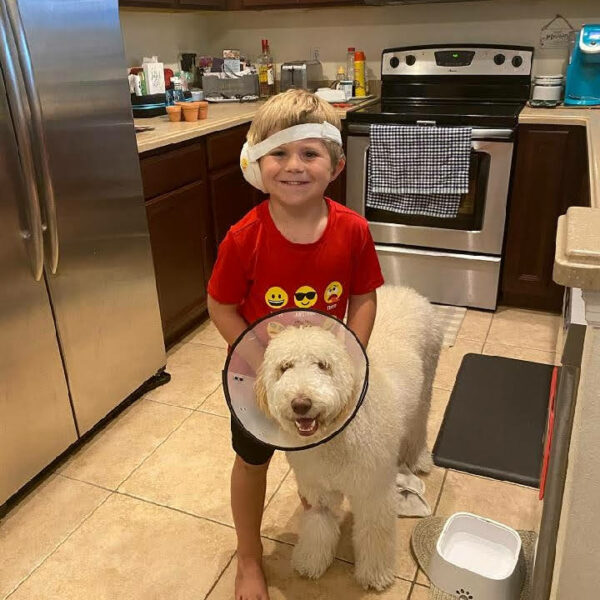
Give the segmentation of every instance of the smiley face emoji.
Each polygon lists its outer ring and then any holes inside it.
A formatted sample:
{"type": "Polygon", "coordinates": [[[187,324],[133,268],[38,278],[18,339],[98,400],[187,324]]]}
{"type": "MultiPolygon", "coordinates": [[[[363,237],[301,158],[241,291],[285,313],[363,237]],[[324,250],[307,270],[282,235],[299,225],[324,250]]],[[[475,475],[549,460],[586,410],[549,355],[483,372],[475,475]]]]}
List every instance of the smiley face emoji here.
{"type": "Polygon", "coordinates": [[[277,286],[273,286],[267,290],[265,296],[265,300],[267,304],[270,308],[276,309],[283,308],[287,304],[288,300],[288,296],[286,292],[281,288],[277,286]]]}
{"type": "Polygon", "coordinates": [[[343,289],[341,283],[337,281],[333,281],[326,287],[324,295],[324,299],[327,304],[331,304],[338,301],[342,295],[343,289]]]}
{"type": "Polygon", "coordinates": [[[315,305],[318,298],[317,293],[312,287],[308,286],[300,286],[294,294],[294,301],[296,305],[301,308],[309,308],[315,305]]]}

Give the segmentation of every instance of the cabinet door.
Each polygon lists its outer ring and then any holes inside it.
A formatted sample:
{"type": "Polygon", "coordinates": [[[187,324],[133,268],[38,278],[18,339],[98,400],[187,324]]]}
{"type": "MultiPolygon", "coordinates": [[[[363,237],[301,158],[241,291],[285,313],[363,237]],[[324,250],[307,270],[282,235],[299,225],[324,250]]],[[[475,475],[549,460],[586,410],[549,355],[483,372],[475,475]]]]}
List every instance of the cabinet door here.
{"type": "Polygon", "coordinates": [[[171,345],[191,324],[202,316],[206,309],[206,285],[207,277],[205,260],[209,243],[207,225],[207,199],[205,182],[196,182],[148,201],[146,205],[161,317],[166,344],[171,345]]]}
{"type": "Polygon", "coordinates": [[[209,174],[209,185],[213,228],[216,247],[221,242],[230,227],[238,221],[254,206],[260,202],[262,195],[245,181],[238,164],[236,163],[218,171],[213,172],[209,174]]]}
{"type": "Polygon", "coordinates": [[[561,311],[563,288],[552,281],[557,220],[572,205],[584,205],[589,203],[588,174],[585,127],[539,126],[519,126],[512,185],[510,197],[508,222],[502,281],[502,303],[541,310],[561,311]]]}

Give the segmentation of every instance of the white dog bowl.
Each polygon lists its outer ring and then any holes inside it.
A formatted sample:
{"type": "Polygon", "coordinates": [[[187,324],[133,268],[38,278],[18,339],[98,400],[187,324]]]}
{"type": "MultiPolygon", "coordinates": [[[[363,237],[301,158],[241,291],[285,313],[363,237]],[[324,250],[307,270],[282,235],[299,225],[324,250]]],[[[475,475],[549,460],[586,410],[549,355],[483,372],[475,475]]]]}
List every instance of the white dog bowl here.
{"type": "Polygon", "coordinates": [[[519,600],[525,571],[522,566],[521,538],[515,530],[500,523],[467,512],[460,512],[451,516],[447,521],[437,542],[436,547],[431,559],[429,576],[434,585],[447,593],[458,596],[459,600],[519,600]]]}

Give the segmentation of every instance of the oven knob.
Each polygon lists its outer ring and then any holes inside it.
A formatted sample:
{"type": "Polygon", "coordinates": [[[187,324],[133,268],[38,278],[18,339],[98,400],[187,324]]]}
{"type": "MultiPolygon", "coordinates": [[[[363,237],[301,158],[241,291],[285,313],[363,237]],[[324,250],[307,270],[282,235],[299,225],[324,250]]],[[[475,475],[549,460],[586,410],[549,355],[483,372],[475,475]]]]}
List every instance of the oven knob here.
{"type": "Polygon", "coordinates": [[[399,60],[396,56],[393,56],[390,60],[389,62],[391,67],[394,68],[398,67],[400,61],[399,60]]]}
{"type": "Polygon", "coordinates": [[[495,64],[498,65],[502,65],[505,61],[506,58],[504,54],[498,53],[500,54],[496,54],[493,59],[495,64]]]}
{"type": "Polygon", "coordinates": [[[521,56],[517,55],[513,57],[511,62],[512,62],[513,67],[517,68],[521,66],[523,62],[523,58],[521,56]]]}
{"type": "Polygon", "coordinates": [[[410,66],[414,65],[416,61],[416,57],[413,55],[408,55],[405,57],[405,61],[408,66],[410,66]]]}

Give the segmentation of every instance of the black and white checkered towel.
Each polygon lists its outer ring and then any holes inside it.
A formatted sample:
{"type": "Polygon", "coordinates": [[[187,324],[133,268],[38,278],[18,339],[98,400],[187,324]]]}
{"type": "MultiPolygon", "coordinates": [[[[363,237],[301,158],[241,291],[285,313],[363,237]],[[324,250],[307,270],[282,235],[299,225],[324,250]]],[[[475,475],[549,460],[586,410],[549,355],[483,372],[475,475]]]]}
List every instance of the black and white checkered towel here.
{"type": "Polygon", "coordinates": [[[462,127],[400,126],[372,124],[370,130],[370,148],[368,170],[367,206],[405,214],[415,214],[446,218],[457,217],[461,194],[468,193],[471,140],[471,128],[462,127]]]}

